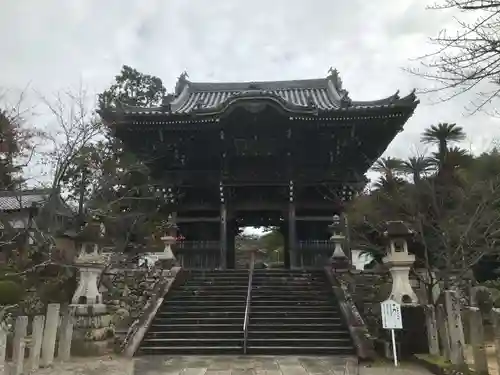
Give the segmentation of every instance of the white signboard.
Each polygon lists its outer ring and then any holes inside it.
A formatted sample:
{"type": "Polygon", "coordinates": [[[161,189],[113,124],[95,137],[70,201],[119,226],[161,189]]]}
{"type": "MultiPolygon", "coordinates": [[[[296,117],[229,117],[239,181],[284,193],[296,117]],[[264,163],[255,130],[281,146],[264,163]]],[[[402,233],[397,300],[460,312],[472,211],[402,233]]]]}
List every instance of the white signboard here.
{"type": "Polygon", "coordinates": [[[402,329],[403,327],[402,320],[401,305],[394,301],[390,300],[387,300],[381,303],[382,324],[384,329],[402,329]]]}

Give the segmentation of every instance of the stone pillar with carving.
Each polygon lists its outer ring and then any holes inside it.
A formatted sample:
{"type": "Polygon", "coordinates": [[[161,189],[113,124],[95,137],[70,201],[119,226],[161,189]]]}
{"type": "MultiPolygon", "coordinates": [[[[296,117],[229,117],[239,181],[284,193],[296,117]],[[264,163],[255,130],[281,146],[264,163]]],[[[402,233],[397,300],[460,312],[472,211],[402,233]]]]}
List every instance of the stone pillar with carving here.
{"type": "Polygon", "coordinates": [[[165,244],[164,252],[157,254],[158,262],[160,262],[163,269],[169,269],[173,267],[176,263],[176,258],[173,252],[172,247],[177,241],[177,235],[178,227],[175,221],[174,215],[170,214],[167,220],[162,223],[162,231],[164,232],[164,236],[160,238],[165,244]]]}
{"type": "Polygon", "coordinates": [[[384,264],[388,267],[392,277],[392,290],[389,299],[397,302],[401,304],[414,304],[418,303],[418,298],[412,288],[409,277],[410,270],[415,260],[415,255],[408,253],[408,240],[414,236],[414,231],[410,229],[408,225],[401,221],[388,221],[386,224],[386,229],[383,234],[387,242],[387,253],[383,260],[384,264]]]}
{"type": "Polygon", "coordinates": [[[344,251],[345,240],[346,238],[345,233],[345,227],[343,224],[339,215],[334,215],[332,224],[328,226],[331,234],[330,240],[334,243],[334,250],[330,260],[331,265],[337,270],[348,270],[350,267],[350,262],[344,251]]]}
{"type": "Polygon", "coordinates": [[[102,355],[108,350],[108,339],[113,333],[111,326],[111,317],[99,291],[99,281],[103,271],[108,263],[108,257],[101,253],[101,243],[105,234],[104,225],[95,220],[86,224],[75,237],[76,247],[80,249],[79,253],[74,263],[78,269],[79,277],[78,285],[72,299],[75,315],[75,329],[73,335],[72,352],[78,355],[102,355]]]}

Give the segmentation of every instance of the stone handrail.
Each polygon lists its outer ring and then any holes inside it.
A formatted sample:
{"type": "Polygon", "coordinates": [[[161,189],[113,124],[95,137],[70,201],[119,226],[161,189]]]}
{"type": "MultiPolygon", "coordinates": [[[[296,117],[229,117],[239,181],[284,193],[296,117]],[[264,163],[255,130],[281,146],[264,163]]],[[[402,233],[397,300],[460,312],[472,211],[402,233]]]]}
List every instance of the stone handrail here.
{"type": "Polygon", "coordinates": [[[326,266],[324,269],[331,286],[334,294],[339,303],[341,312],[348,327],[349,331],[357,352],[358,358],[365,360],[370,360],[375,358],[374,342],[363,319],[356,306],[349,291],[347,283],[339,277],[336,276],[332,270],[331,266],[326,266]]]}
{"type": "Polygon", "coordinates": [[[138,348],[150,326],[159,308],[163,304],[164,297],[174,284],[176,285],[183,280],[184,273],[180,267],[172,267],[172,269],[168,271],[163,271],[162,277],[160,277],[152,287],[153,291],[152,296],[145,304],[140,315],[131,325],[128,331],[122,346],[122,354],[128,357],[132,357],[138,348]]]}

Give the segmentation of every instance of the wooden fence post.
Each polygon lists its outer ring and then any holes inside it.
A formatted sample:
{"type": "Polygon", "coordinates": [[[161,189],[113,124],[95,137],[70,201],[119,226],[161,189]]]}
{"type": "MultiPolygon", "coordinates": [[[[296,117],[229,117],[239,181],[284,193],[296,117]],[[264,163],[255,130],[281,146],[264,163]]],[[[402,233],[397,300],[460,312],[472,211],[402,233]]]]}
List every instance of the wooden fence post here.
{"type": "Polygon", "coordinates": [[[13,371],[13,375],[21,375],[23,372],[23,368],[25,353],[25,349],[26,343],[25,343],[27,332],[28,320],[28,316],[18,316],[16,319],[13,346],[12,365],[13,371]]]}
{"type": "Polygon", "coordinates": [[[4,322],[0,322],[0,375],[9,375],[8,366],[6,362],[6,351],[7,341],[8,329],[4,322]]]}
{"type": "Polygon", "coordinates": [[[57,335],[57,331],[59,322],[59,318],[60,304],[49,304],[47,308],[44,331],[43,333],[41,363],[42,367],[47,367],[53,364],[54,357],[55,347],[57,335]]]}
{"type": "Polygon", "coordinates": [[[74,314],[74,306],[68,306],[65,310],[62,318],[61,323],[59,335],[58,359],[62,361],[67,361],[70,359],[72,336],[73,336],[74,314]]]}
{"type": "Polygon", "coordinates": [[[31,343],[29,353],[28,372],[33,372],[39,369],[40,362],[40,358],[43,336],[45,318],[42,314],[34,317],[32,324],[32,330],[31,343]]]}
{"type": "Polygon", "coordinates": [[[469,307],[468,316],[469,320],[470,334],[470,343],[473,349],[473,355],[475,372],[479,375],[488,375],[488,366],[484,340],[484,330],[481,311],[476,307],[469,307]]]}

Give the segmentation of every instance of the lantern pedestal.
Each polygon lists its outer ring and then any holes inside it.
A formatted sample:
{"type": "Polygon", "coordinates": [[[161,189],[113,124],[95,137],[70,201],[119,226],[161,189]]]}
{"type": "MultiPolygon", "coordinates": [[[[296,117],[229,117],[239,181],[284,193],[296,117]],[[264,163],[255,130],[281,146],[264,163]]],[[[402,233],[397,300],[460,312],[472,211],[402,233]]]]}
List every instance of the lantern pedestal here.
{"type": "Polygon", "coordinates": [[[102,273],[108,261],[107,257],[101,254],[97,244],[83,244],[82,250],[75,263],[79,271],[79,283],[72,300],[73,305],[75,309],[75,328],[72,343],[72,352],[76,355],[88,356],[101,355],[105,354],[108,349],[108,339],[113,336],[113,329],[110,327],[111,323],[111,316],[108,311],[107,306],[103,303],[102,296],[98,289],[98,283],[102,273]],[[91,252],[85,250],[89,247],[92,249],[91,252]]]}
{"type": "Polygon", "coordinates": [[[409,277],[410,270],[415,260],[415,256],[411,254],[399,253],[391,254],[383,258],[383,262],[388,266],[392,279],[392,290],[389,299],[397,302],[401,304],[414,304],[418,303],[418,298],[412,288],[409,277]]]}
{"type": "Polygon", "coordinates": [[[329,229],[332,235],[330,239],[334,244],[334,250],[332,255],[330,258],[330,264],[337,272],[345,270],[346,271],[350,269],[350,262],[344,251],[343,246],[345,242],[345,237],[344,233],[345,229],[345,225],[341,223],[340,216],[334,215],[333,219],[333,223],[329,225],[329,229]]]}
{"type": "Polygon", "coordinates": [[[392,277],[392,290],[389,299],[401,304],[418,304],[418,298],[412,288],[409,277],[409,273],[416,257],[408,252],[408,239],[414,238],[415,232],[409,228],[407,224],[401,221],[387,221],[384,236],[387,240],[387,254],[383,259],[384,264],[388,267],[392,277]]]}
{"type": "Polygon", "coordinates": [[[172,246],[176,243],[176,238],[170,235],[166,235],[161,238],[165,245],[164,252],[156,254],[159,260],[157,261],[161,263],[163,269],[171,269],[176,263],[176,259],[174,254],[172,250],[172,246]]]}

